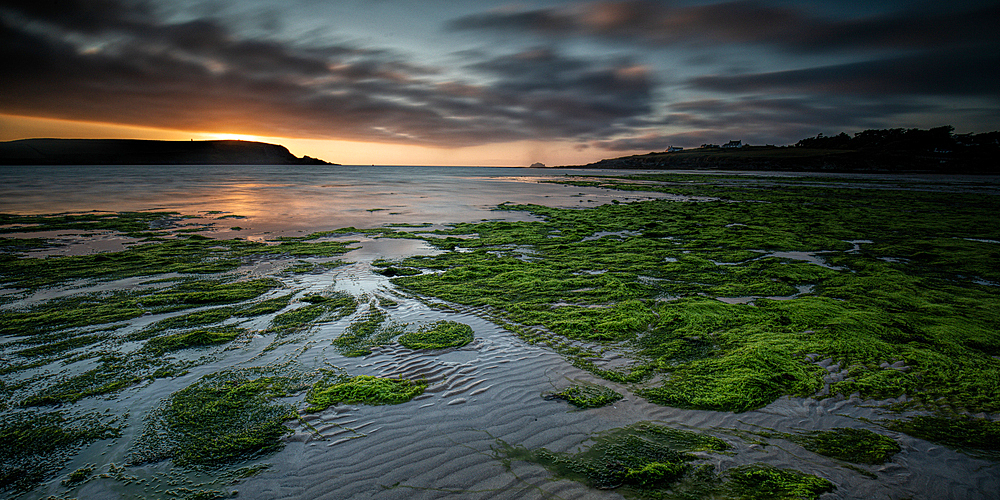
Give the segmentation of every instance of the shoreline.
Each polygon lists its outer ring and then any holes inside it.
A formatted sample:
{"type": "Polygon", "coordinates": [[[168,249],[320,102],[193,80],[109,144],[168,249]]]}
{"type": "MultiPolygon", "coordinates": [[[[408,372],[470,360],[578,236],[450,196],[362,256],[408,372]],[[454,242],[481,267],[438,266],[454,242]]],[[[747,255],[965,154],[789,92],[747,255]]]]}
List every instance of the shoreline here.
{"type": "MultiPolygon", "coordinates": [[[[769,239],[775,231],[749,232],[782,212],[755,214],[772,206],[800,207],[797,191],[831,189],[791,182],[759,190],[744,184],[674,184],[672,178],[653,186],[687,199],[713,191],[715,197],[769,196],[768,203],[667,201],[674,198],[626,197],[632,187],[626,178],[589,191],[612,190],[587,209],[505,204],[495,208],[497,218],[428,226],[408,215],[406,225],[305,234],[264,245],[244,240],[212,239],[149,219],[138,219],[173,238],[151,241],[125,252],[37,259],[49,263],[47,274],[23,277],[22,292],[1,295],[5,312],[42,313],[39,307],[95,292],[134,308],[118,289],[140,297],[146,312],[123,320],[66,328],[57,324],[29,337],[5,334],[4,358],[47,362],[67,376],[103,362],[86,354],[116,349],[120,356],[184,339],[201,328],[236,337],[228,342],[181,348],[162,358],[189,368],[80,398],[67,406],[84,411],[132,409],[120,438],[101,439],[70,460],[41,487],[45,494],[124,496],[198,486],[250,498],[282,496],[394,498],[401,488],[432,499],[460,493],[481,498],[566,496],[616,499],[620,494],[557,477],[539,464],[498,455],[501,444],[573,454],[594,436],[646,420],[719,438],[734,448],[733,455],[697,451],[697,464],[712,465],[720,474],[754,463],[801,471],[833,482],[838,489],[822,498],[861,498],[928,494],[926,478],[933,477],[933,495],[985,498],[1000,485],[997,462],[971,456],[881,425],[880,417],[899,421],[940,411],[920,393],[871,399],[872,387],[848,384],[863,379],[866,372],[935,375],[912,358],[897,366],[874,367],[837,361],[817,343],[795,356],[791,365],[775,365],[760,372],[777,376],[789,366],[806,371],[789,373],[821,384],[809,399],[787,394],[737,412],[651,403],[670,372],[701,357],[665,358],[654,378],[628,378],[648,361],[607,320],[619,304],[627,304],[630,316],[645,316],[644,307],[680,326],[684,311],[708,310],[715,314],[760,315],[779,334],[782,316],[821,314],[804,306],[840,307],[834,296],[863,307],[883,307],[829,288],[852,275],[784,254],[715,250],[716,231],[735,232],[726,238],[751,249],[769,239]],[[236,481],[204,474],[191,483],[172,483],[168,476],[186,470],[169,460],[116,470],[149,413],[160,402],[222,370],[288,366],[288,362],[309,370],[333,366],[350,374],[426,381],[426,392],[401,405],[338,404],[319,412],[303,411],[307,392],[290,393],[281,400],[295,404],[301,419],[286,421],[293,432],[282,439],[283,449],[237,462],[226,470],[263,467],[236,481]],[[841,427],[865,429],[898,442],[902,450],[884,465],[858,465],[813,453],[790,439],[841,427]],[[476,333],[472,344],[439,352],[407,350],[392,339],[394,324],[424,325],[446,319],[470,325],[476,333]],[[754,269],[752,274],[783,279],[745,283],[747,294],[733,281],[671,297],[647,287],[674,287],[656,271],[681,276],[703,266],[718,272],[754,269]],[[626,396],[609,406],[583,410],[543,396],[576,383],[599,384],[626,396]],[[160,294],[193,293],[184,286],[211,287],[234,297],[231,302],[189,305],[178,311],[155,309],[160,294]],[[187,262],[172,275],[160,266],[144,271],[122,258],[158,257],[158,249],[183,249],[187,262]],[[521,317],[490,297],[507,289],[540,294],[534,305],[563,301],[558,308],[525,307],[521,317]],[[559,316],[533,318],[534,310],[603,323],[607,338],[574,333],[559,316]],[[340,338],[366,331],[369,355],[345,356],[340,338]],[[630,280],[629,259],[648,254],[670,257],[657,264],[639,263],[643,274],[630,280]],[[722,299],[742,295],[781,297],[792,291],[793,300],[726,304],[722,299]],[[67,474],[96,462],[89,479],[68,487],[59,484],[67,474]],[[59,279],[62,262],[84,262],[77,279],[59,279]],[[358,309],[341,317],[332,304],[349,295],[358,309]],[[328,314],[300,323],[283,323],[291,312],[328,314]],[[279,308],[257,316],[247,311],[280,298],[279,308]],[[805,290],[783,285],[809,279],[823,285],[805,290]],[[53,342],[52,333],[80,341],[78,346],[53,342]],[[22,345],[8,340],[34,337],[51,339],[22,345]],[[447,273],[462,269],[467,277],[453,282],[447,273]],[[549,289],[561,279],[571,280],[566,290],[549,289]],[[527,288],[521,279],[551,280],[527,288]],[[490,285],[490,278],[503,274],[509,281],[490,285]],[[577,273],[562,276],[553,263],[577,273]],[[193,317],[216,321],[193,326],[193,317]],[[252,292],[239,283],[258,283],[252,292]]],[[[886,228],[839,246],[833,224],[806,232],[785,228],[797,238],[827,238],[800,250],[804,243],[789,239],[784,246],[811,255],[825,250],[823,261],[842,269],[908,269],[875,257],[905,255],[886,228]]],[[[886,190],[878,198],[850,197],[886,210],[935,202],[941,193],[886,190]]],[[[5,381],[36,379],[34,388],[13,389],[52,398],[56,380],[44,378],[42,367],[19,366],[5,381]]],[[[1000,412],[980,411],[957,392],[948,404],[960,414],[963,404],[975,420],[996,421],[1000,412]]],[[[947,240],[951,253],[992,247],[1000,238],[977,234],[982,241],[947,240]]],[[[7,415],[49,411],[43,407],[8,406],[7,415]]],[[[710,274],[685,276],[688,286],[706,287],[710,274]]],[[[579,186],[551,184],[548,192],[578,193],[579,186]]],[[[119,213],[114,225],[109,234],[134,226],[119,213]]],[[[653,333],[673,327],[649,314],[653,333]]],[[[947,195],[949,204],[971,201],[970,195],[947,195]]],[[[222,220],[217,225],[253,224],[253,220],[222,220]]],[[[856,187],[842,186],[832,192],[857,193],[856,187]]],[[[811,197],[812,204],[841,199],[811,197]]],[[[711,355],[725,360],[729,351],[716,351],[711,355]]],[[[909,235],[925,226],[909,224],[909,235]]],[[[969,283],[971,291],[990,286],[969,283]]]]}

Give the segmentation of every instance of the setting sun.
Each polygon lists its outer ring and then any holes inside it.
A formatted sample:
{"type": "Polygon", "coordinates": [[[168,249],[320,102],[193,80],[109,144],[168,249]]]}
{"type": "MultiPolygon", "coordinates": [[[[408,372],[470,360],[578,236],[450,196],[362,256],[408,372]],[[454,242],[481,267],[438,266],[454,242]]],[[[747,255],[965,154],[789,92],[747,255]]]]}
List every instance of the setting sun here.
{"type": "Polygon", "coordinates": [[[261,136],[240,134],[212,133],[201,134],[205,140],[235,140],[261,142],[274,142],[268,140],[274,138],[266,138],[261,136]]]}

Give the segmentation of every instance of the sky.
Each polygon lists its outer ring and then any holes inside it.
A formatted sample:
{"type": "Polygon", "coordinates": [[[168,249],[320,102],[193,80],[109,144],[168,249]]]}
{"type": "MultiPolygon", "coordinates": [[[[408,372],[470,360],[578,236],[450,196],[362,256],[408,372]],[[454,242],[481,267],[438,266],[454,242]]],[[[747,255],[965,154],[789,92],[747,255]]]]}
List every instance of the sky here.
{"type": "Polygon", "coordinates": [[[755,145],[786,145],[817,134],[855,133],[868,128],[928,128],[951,124],[959,134],[1000,130],[1000,6],[996,1],[953,0],[949,2],[844,0],[629,1],[321,0],[0,0],[0,141],[36,137],[161,139],[165,140],[242,139],[285,144],[293,153],[345,164],[430,165],[567,165],[632,154],[735,140],[755,145]]]}

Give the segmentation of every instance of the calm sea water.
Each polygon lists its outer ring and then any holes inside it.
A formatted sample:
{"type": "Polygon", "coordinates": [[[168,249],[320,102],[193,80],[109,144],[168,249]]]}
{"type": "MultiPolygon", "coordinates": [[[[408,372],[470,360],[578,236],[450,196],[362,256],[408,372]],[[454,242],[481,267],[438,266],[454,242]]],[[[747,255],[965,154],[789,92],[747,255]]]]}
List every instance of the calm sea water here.
{"type": "Polygon", "coordinates": [[[90,211],[176,211],[187,215],[216,211],[245,216],[243,236],[331,229],[342,227],[372,227],[393,223],[455,223],[497,218],[524,219],[524,214],[491,211],[496,205],[506,201],[568,207],[588,207],[618,199],[644,199],[653,196],[610,192],[600,189],[557,186],[539,181],[557,179],[567,174],[594,173],[581,171],[485,167],[257,166],[36,166],[28,167],[0,167],[0,213],[39,214],[90,211]]]}

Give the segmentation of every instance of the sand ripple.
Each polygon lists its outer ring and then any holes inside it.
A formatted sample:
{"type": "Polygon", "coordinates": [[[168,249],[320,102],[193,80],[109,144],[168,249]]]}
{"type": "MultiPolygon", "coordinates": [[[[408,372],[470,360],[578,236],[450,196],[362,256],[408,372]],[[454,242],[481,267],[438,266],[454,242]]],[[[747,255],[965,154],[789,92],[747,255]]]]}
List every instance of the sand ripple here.
{"type": "Polygon", "coordinates": [[[410,299],[392,311],[399,321],[450,319],[472,325],[478,341],[461,348],[444,351],[413,351],[395,344],[381,347],[368,357],[330,360],[350,373],[421,379],[430,384],[424,394],[405,404],[389,406],[339,405],[303,419],[309,424],[298,424],[285,449],[268,459],[272,469],[239,485],[239,498],[262,499],[396,499],[469,498],[473,499],[622,498],[613,491],[593,490],[571,480],[553,481],[550,473],[536,465],[514,461],[508,470],[491,452],[498,440],[530,448],[545,447],[554,451],[578,451],[591,434],[643,420],[654,420],[684,428],[708,431],[735,446],[735,455],[701,454],[705,461],[723,469],[756,461],[813,473],[835,482],[838,491],[823,498],[857,499],[884,498],[993,498],[1000,489],[1000,475],[996,466],[902,434],[890,432],[861,420],[882,418],[874,409],[860,407],[857,399],[829,398],[824,400],[784,398],[760,410],[740,414],[672,409],[651,404],[632,394],[627,387],[603,381],[572,366],[554,352],[518,341],[512,334],[466,310],[459,314],[433,310],[410,299]],[[870,480],[836,461],[810,453],[796,444],[778,439],[764,446],[741,439],[741,432],[770,429],[786,432],[828,429],[841,426],[864,427],[895,437],[904,449],[891,463],[864,468],[879,476],[870,480]],[[541,394],[569,385],[574,380],[597,382],[623,393],[626,398],[609,407],[577,412],[562,401],[546,401],[541,394]]]}

